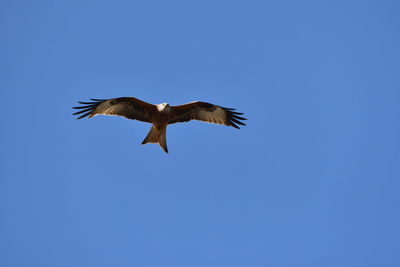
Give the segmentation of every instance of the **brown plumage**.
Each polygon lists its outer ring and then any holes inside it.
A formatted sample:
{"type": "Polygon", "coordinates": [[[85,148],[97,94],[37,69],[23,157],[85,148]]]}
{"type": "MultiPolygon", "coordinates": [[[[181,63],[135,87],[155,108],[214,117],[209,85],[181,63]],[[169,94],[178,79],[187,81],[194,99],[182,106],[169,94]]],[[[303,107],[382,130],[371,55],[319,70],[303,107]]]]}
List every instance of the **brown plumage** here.
{"type": "Polygon", "coordinates": [[[243,113],[236,112],[231,108],[226,108],[208,103],[198,101],[176,106],[170,106],[166,103],[155,105],[148,103],[132,97],[121,97],[110,99],[91,99],[93,102],[78,102],[83,106],[73,107],[75,109],[82,109],[72,115],[80,115],[78,119],[86,117],[90,118],[97,115],[107,115],[122,116],[126,118],[151,123],[152,127],[142,144],[151,143],[157,143],[162,147],[164,151],[168,153],[166,141],[166,131],[167,125],[180,122],[186,122],[191,120],[195,120],[235,127],[239,129],[239,125],[246,125],[241,121],[247,119],[242,117],[243,113]]]}

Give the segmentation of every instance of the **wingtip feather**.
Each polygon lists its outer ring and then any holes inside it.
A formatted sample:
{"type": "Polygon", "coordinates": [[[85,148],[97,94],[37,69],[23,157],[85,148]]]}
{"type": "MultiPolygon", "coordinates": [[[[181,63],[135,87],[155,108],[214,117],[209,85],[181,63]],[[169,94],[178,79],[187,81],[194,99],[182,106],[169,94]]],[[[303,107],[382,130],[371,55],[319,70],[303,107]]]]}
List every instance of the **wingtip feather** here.
{"type": "Polygon", "coordinates": [[[77,119],[81,119],[85,117],[89,116],[89,118],[93,117],[94,115],[92,114],[93,112],[104,100],[94,99],[90,99],[93,101],[97,101],[95,102],[89,102],[79,101],[77,102],[83,106],[81,106],[71,107],[74,109],[78,109],[78,111],[74,113],[73,114],[73,115],[77,115],[82,114],[82,115],[77,118],[77,119]],[[85,113],[83,114],[81,113],[85,113]]]}

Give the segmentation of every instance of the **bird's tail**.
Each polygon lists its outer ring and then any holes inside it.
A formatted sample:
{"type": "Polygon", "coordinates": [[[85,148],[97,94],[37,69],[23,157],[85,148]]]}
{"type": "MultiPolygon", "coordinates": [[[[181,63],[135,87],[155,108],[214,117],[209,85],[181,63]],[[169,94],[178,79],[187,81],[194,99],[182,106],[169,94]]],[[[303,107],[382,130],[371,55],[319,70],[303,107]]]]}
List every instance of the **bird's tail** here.
{"type": "Polygon", "coordinates": [[[143,140],[142,144],[151,143],[158,143],[163,149],[167,154],[168,152],[168,150],[166,142],[166,127],[159,129],[153,125],[150,130],[148,134],[144,140],[143,140]]]}

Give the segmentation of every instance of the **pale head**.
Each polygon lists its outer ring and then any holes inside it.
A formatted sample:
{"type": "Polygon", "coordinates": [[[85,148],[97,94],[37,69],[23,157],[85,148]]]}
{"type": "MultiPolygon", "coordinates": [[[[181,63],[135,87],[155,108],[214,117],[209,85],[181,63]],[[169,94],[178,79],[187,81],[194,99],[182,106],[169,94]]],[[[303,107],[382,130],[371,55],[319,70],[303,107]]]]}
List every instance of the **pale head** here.
{"type": "Polygon", "coordinates": [[[158,104],[157,107],[158,111],[161,112],[165,112],[170,110],[170,107],[168,103],[160,103],[162,104],[158,104]]]}

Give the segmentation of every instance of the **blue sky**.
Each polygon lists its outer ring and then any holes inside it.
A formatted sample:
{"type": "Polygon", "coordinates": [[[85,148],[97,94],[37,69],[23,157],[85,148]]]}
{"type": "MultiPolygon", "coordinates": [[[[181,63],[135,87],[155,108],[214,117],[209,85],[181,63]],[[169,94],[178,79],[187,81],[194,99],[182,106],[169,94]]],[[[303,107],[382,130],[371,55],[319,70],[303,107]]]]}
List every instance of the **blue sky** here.
{"type": "Polygon", "coordinates": [[[400,266],[399,166],[400,154],[400,25],[398,1],[215,1],[0,1],[0,87],[2,123],[0,135],[0,266],[66,266],[193,266],[272,266],[277,267],[308,266],[400,266]],[[77,121],[71,114],[76,101],[110,97],[133,96],[152,103],[168,102],[173,105],[199,100],[239,109],[248,119],[248,125],[240,130],[197,122],[169,126],[167,136],[170,155],[154,145],[140,145],[151,125],[121,118],[105,117],[77,121]]]}

